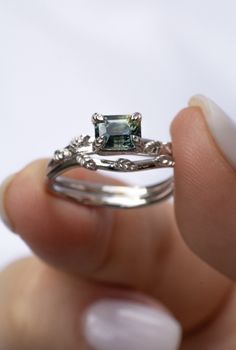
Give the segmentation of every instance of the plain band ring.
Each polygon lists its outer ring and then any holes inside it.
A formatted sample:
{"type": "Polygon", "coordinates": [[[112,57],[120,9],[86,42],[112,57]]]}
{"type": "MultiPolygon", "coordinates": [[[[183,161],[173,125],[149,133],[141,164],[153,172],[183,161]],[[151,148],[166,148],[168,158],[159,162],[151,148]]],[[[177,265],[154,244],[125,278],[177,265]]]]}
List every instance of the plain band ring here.
{"type": "Polygon", "coordinates": [[[162,201],[172,195],[174,185],[172,176],[163,181],[153,185],[145,186],[119,186],[99,184],[81,180],[77,180],[67,177],[61,175],[71,169],[77,167],[82,167],[92,171],[103,170],[121,172],[133,172],[160,168],[173,167],[175,163],[173,158],[172,149],[172,144],[143,138],[141,136],[141,114],[137,112],[131,115],[104,116],[96,113],[92,116],[92,120],[95,127],[95,138],[88,135],[82,135],[73,139],[68,146],[61,150],[56,150],[53,157],[48,164],[47,175],[47,185],[50,191],[63,197],[74,200],[84,205],[105,206],[120,208],[131,208],[144,206],[162,201]],[[142,159],[134,160],[127,158],[128,154],[142,159]],[[110,156],[116,156],[116,159],[107,158],[110,156]]]}

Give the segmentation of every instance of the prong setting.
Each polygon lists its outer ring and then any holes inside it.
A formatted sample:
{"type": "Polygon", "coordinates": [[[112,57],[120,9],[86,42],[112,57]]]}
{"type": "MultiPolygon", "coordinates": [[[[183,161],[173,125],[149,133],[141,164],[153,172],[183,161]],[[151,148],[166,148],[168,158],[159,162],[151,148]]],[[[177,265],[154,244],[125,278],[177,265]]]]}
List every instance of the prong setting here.
{"type": "Polygon", "coordinates": [[[136,135],[131,135],[131,137],[132,141],[136,144],[139,144],[141,141],[141,137],[140,137],[136,135]]]}
{"type": "Polygon", "coordinates": [[[95,139],[93,145],[95,150],[98,151],[102,149],[104,145],[106,140],[105,136],[100,136],[96,138],[95,139]]]}
{"type": "Polygon", "coordinates": [[[138,152],[139,150],[141,153],[144,147],[144,142],[143,142],[141,137],[136,135],[131,135],[131,139],[135,147],[135,151],[138,152]]]}
{"type": "Polygon", "coordinates": [[[137,121],[141,122],[142,118],[142,114],[138,112],[133,113],[130,117],[131,121],[137,121]]]}
{"type": "Polygon", "coordinates": [[[104,117],[103,115],[98,113],[94,113],[92,116],[92,123],[95,124],[99,123],[100,122],[104,122],[104,117]]]}

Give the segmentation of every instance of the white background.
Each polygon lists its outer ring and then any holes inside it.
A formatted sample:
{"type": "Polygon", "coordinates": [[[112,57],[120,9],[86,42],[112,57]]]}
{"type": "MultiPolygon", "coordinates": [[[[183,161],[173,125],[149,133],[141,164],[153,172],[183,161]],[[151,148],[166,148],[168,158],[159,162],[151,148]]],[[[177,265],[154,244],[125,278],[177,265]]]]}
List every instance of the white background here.
{"type": "MultiPolygon", "coordinates": [[[[64,146],[74,136],[84,133],[93,133],[90,117],[92,113],[97,112],[114,114],[140,111],[144,115],[143,124],[143,135],[163,140],[169,140],[169,124],[176,113],[186,105],[190,96],[199,92],[208,95],[221,105],[232,117],[236,116],[235,96],[236,86],[236,23],[235,19],[236,3],[232,0],[201,0],[197,1],[185,0],[136,1],[132,0],[0,0],[0,181],[33,159],[51,155],[54,149],[64,146]]],[[[0,267],[19,256],[30,253],[23,243],[0,223],[0,267]]],[[[157,175],[149,172],[148,177],[153,179],[157,175]]]]}

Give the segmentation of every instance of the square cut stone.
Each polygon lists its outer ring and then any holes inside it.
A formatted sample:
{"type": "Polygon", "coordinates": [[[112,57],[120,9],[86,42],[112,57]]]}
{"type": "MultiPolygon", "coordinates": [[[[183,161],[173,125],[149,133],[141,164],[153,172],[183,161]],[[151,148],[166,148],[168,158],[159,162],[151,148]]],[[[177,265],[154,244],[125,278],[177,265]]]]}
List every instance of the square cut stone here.
{"type": "Polygon", "coordinates": [[[141,120],[131,120],[131,115],[103,115],[104,121],[98,121],[95,125],[95,138],[103,136],[105,137],[105,143],[103,149],[106,150],[122,151],[131,150],[135,147],[131,137],[133,135],[141,137],[141,120]]]}

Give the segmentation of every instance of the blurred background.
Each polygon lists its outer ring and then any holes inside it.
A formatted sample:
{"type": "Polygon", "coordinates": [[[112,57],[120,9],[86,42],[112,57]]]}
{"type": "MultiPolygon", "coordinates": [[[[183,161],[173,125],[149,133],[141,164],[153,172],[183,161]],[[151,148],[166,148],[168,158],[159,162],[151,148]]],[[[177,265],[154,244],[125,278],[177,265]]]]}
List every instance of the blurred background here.
{"type": "MultiPolygon", "coordinates": [[[[49,157],[56,148],[64,147],[73,137],[82,133],[93,134],[93,127],[89,120],[94,111],[106,114],[130,113],[138,111],[144,115],[142,131],[144,136],[165,141],[169,140],[169,124],[178,111],[187,105],[188,98],[195,93],[202,93],[212,98],[219,104],[236,120],[235,92],[236,86],[236,23],[235,19],[236,3],[232,0],[217,1],[209,0],[190,1],[186,0],[63,0],[0,0],[0,140],[1,152],[0,181],[10,174],[15,172],[35,158],[49,157]]],[[[16,258],[31,253],[23,242],[0,223],[0,268],[16,258]]],[[[154,181],[157,176],[155,172],[145,172],[145,180],[154,181]]]]}

